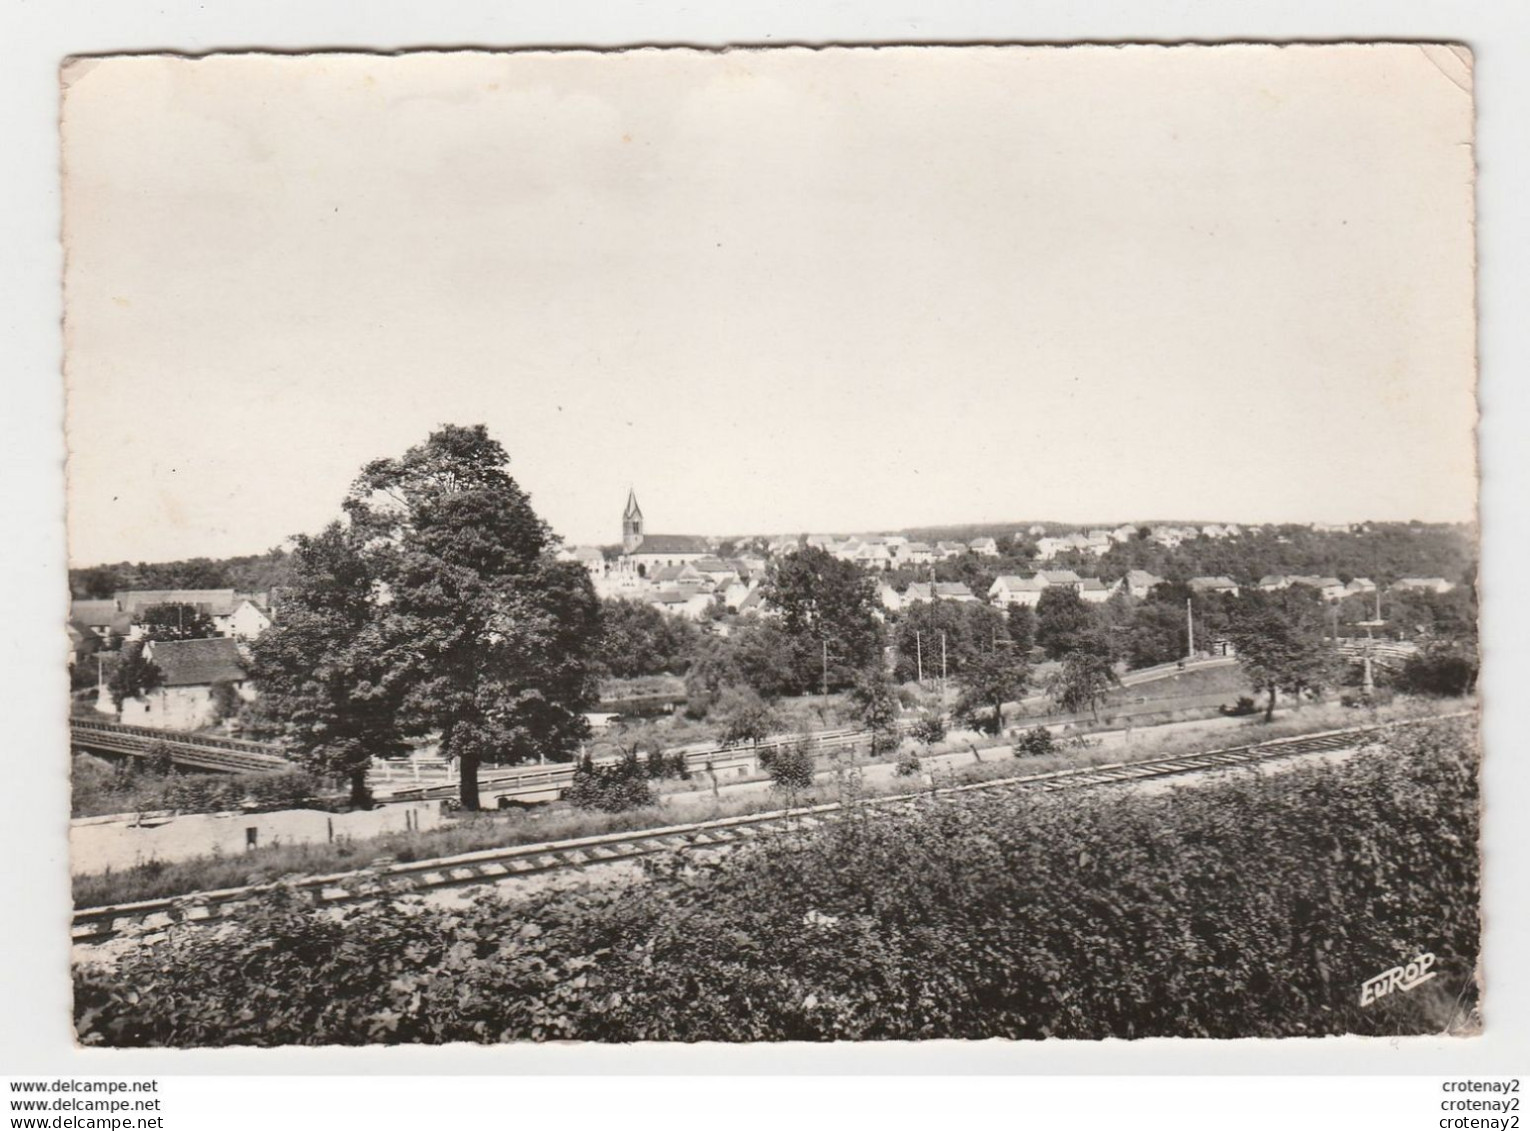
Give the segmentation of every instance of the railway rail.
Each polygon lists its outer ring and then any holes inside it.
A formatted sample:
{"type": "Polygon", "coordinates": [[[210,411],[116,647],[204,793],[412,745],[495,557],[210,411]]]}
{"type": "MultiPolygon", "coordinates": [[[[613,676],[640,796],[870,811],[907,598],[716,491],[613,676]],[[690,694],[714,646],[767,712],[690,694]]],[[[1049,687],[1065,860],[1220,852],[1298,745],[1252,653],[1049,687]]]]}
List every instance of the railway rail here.
{"type": "MultiPolygon", "coordinates": [[[[856,806],[891,813],[915,807],[927,798],[979,792],[1031,791],[1051,792],[1138,783],[1190,774],[1250,767],[1277,760],[1351,749],[1367,736],[1445,718],[1465,717],[1468,711],[1415,720],[1350,728],[1230,748],[1024,775],[844,803],[838,802],[562,841],[506,847],[419,862],[383,864],[366,870],[298,879],[292,886],[319,906],[359,902],[376,897],[380,884],[419,892],[638,859],[654,853],[689,848],[725,848],[791,829],[806,829],[839,819],[856,806]]],[[[152,930],[180,923],[206,923],[237,914],[240,905],[276,887],[268,884],[75,911],[71,932],[75,943],[97,943],[128,929],[152,930]]]]}

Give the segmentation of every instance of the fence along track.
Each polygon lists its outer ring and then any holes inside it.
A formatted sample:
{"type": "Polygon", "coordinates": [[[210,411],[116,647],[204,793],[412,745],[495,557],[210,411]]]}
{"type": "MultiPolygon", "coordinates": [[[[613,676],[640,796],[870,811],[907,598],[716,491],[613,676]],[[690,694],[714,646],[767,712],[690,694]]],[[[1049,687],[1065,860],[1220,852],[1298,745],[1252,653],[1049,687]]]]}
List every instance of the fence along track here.
{"type": "MultiPolygon", "coordinates": [[[[953,796],[967,793],[1023,791],[1051,792],[1139,782],[1201,772],[1250,767],[1273,760],[1349,749],[1367,735],[1444,719],[1469,717],[1473,712],[1456,712],[1414,720],[1335,730],[1245,746],[991,780],[845,803],[837,802],[615,834],[487,850],[455,856],[301,879],[292,885],[318,905],[337,905],[374,898],[383,886],[421,891],[486,882],[640,858],[654,853],[685,848],[721,848],[790,829],[810,828],[839,818],[854,807],[891,812],[908,809],[933,796],[953,796]]],[[[71,936],[76,943],[99,942],[129,927],[157,928],[177,923],[206,923],[237,911],[240,904],[279,886],[266,884],[75,911],[71,936]]]]}

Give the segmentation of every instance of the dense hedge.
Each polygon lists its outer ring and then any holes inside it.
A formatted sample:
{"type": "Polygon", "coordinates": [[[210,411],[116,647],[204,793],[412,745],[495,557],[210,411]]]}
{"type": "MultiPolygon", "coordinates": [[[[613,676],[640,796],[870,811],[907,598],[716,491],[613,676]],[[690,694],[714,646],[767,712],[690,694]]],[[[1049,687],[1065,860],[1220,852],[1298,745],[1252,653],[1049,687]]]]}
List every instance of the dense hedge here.
{"type": "Polygon", "coordinates": [[[230,931],[196,928],[121,958],[115,967],[77,970],[75,1012],[82,1041],[110,1045],[333,1044],[575,1038],[607,1041],[1038,1037],[1249,1036],[1429,1032],[1460,1024],[1473,1005],[1478,932],[1476,731],[1458,722],[1419,727],[1339,766],[1312,766],[1154,795],[1120,792],[934,800],[916,817],[864,814],[827,829],[777,839],[704,865],[661,860],[646,885],[579,888],[513,904],[487,895],[465,911],[430,910],[411,898],[390,898],[334,918],[280,897],[230,931]],[[1361,1009],[1362,982],[1426,949],[1437,955],[1438,978],[1361,1009]]]}

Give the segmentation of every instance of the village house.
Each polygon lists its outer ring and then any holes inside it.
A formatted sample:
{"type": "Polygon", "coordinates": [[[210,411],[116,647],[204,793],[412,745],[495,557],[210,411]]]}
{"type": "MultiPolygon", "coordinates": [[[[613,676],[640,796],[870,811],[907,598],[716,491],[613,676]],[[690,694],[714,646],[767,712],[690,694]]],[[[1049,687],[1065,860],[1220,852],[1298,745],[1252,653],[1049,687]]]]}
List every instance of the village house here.
{"type": "Polygon", "coordinates": [[[268,610],[252,598],[246,597],[239,600],[233,611],[226,615],[213,617],[215,627],[220,635],[243,641],[254,640],[273,624],[272,617],[268,610]]]}
{"type": "Polygon", "coordinates": [[[703,618],[713,603],[713,598],[710,594],[692,589],[679,588],[675,589],[656,590],[648,595],[647,600],[663,612],[688,619],[697,620],[703,618]]]}
{"type": "Polygon", "coordinates": [[[935,554],[938,558],[947,559],[959,557],[969,551],[968,547],[961,542],[949,541],[939,541],[935,547],[935,554]]]}
{"type": "Polygon", "coordinates": [[[1111,594],[1115,591],[1113,587],[1108,587],[1097,578],[1081,578],[1075,590],[1086,603],[1101,604],[1108,600],[1111,594]]]}
{"type": "Polygon", "coordinates": [[[1344,586],[1347,595],[1374,593],[1377,589],[1376,583],[1371,579],[1363,577],[1356,577],[1344,586]]]}
{"type": "Polygon", "coordinates": [[[926,543],[918,541],[911,541],[902,546],[897,556],[898,563],[911,565],[930,564],[935,560],[935,553],[933,548],[926,543]]]}
{"type": "Polygon", "coordinates": [[[1271,592],[1286,588],[1292,584],[1292,578],[1285,575],[1266,575],[1259,580],[1257,587],[1262,591],[1271,592]]]}
{"type": "Polygon", "coordinates": [[[1038,561],[1049,561],[1065,550],[1073,548],[1073,544],[1069,538],[1048,536],[1039,538],[1036,544],[1037,550],[1036,555],[1038,561]]]}
{"type": "Polygon", "coordinates": [[[69,642],[68,665],[72,669],[92,656],[102,648],[103,640],[87,626],[71,619],[66,625],[66,632],[69,642]]]}
{"type": "Polygon", "coordinates": [[[1191,590],[1197,594],[1210,593],[1219,593],[1237,596],[1239,592],[1239,587],[1232,579],[1221,575],[1213,577],[1199,577],[1190,579],[1188,583],[1191,590]]]}
{"type": "Polygon", "coordinates": [[[988,557],[999,557],[999,550],[997,542],[993,537],[984,537],[972,540],[969,544],[970,550],[975,554],[988,557]]]}
{"type": "MultiPolygon", "coordinates": [[[[238,700],[249,701],[255,698],[253,686],[249,683],[236,642],[231,638],[220,637],[177,641],[147,641],[142,656],[155,665],[161,674],[160,686],[140,696],[124,700],[119,716],[122,723],[167,730],[192,731],[210,726],[218,721],[219,708],[215,687],[220,684],[228,685],[238,700]]],[[[98,687],[97,710],[111,714],[116,710],[105,682],[98,687]]]]}
{"type": "Polygon", "coordinates": [[[1034,607],[1039,603],[1041,595],[1047,587],[1045,580],[1038,577],[1027,578],[1011,574],[998,576],[990,587],[988,594],[991,602],[997,606],[1023,605],[1034,607]]]}
{"type": "Polygon", "coordinates": [[[854,558],[856,563],[867,569],[881,571],[891,568],[893,564],[893,558],[890,548],[884,543],[864,543],[854,558]]]}
{"type": "Polygon", "coordinates": [[[736,568],[715,557],[705,557],[687,563],[680,568],[677,580],[681,583],[691,582],[709,590],[714,590],[742,580],[736,568]]]}
{"type": "Polygon", "coordinates": [[[1037,572],[1036,577],[1044,581],[1047,586],[1065,586],[1077,589],[1083,579],[1073,570],[1045,570],[1037,572]]]}
{"type": "Polygon", "coordinates": [[[1337,578],[1331,577],[1309,575],[1307,576],[1293,576],[1289,578],[1290,584],[1302,586],[1317,590],[1322,598],[1326,600],[1337,600],[1345,595],[1344,585],[1337,578]]]}
{"type": "Polygon", "coordinates": [[[1440,577],[1428,578],[1403,578],[1396,582],[1392,588],[1399,591],[1427,591],[1442,594],[1450,591],[1454,588],[1453,584],[1440,577]]]}
{"type": "Polygon", "coordinates": [[[1154,587],[1164,583],[1164,579],[1144,570],[1132,570],[1127,572],[1123,580],[1123,585],[1130,596],[1139,599],[1145,599],[1154,587]]]}
{"type": "Polygon", "coordinates": [[[70,621],[84,627],[101,640],[124,640],[129,637],[133,624],[132,614],[123,611],[115,599],[71,601],[70,621]]]}
{"type": "Polygon", "coordinates": [[[886,611],[897,612],[903,607],[903,600],[893,587],[885,582],[878,582],[876,589],[876,595],[879,603],[886,611]]]}
{"type": "Polygon", "coordinates": [[[606,571],[606,561],[604,555],[598,548],[589,546],[579,546],[571,548],[565,547],[560,549],[556,556],[557,560],[565,562],[576,562],[585,568],[592,578],[601,577],[606,571]]]}
{"type": "Polygon", "coordinates": [[[934,598],[942,600],[949,600],[961,603],[974,603],[978,601],[977,597],[965,583],[959,582],[936,582],[934,588],[934,598]]]}

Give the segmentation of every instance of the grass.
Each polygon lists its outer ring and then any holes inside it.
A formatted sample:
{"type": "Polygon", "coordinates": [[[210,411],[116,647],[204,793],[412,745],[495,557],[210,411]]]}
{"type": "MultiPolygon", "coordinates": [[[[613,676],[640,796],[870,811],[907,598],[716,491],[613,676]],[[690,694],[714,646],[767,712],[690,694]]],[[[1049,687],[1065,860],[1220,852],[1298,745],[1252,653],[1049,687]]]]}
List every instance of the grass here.
{"type": "Polygon", "coordinates": [[[1247,677],[1237,665],[1222,666],[1177,672],[1133,686],[1127,686],[1114,693],[1114,697],[1126,703],[1143,696],[1150,700],[1221,693],[1233,697],[1253,694],[1249,689],[1247,677]]]}
{"type": "MultiPolygon", "coordinates": [[[[74,905],[80,909],[267,882],[292,874],[323,874],[363,868],[381,856],[411,862],[494,848],[576,838],[768,811],[790,804],[811,805],[856,796],[878,796],[920,790],[919,778],[893,777],[883,781],[867,781],[855,771],[872,763],[859,760],[844,764],[844,773],[822,777],[813,787],[788,798],[776,790],[734,791],[688,806],[682,813],[661,804],[616,814],[580,811],[557,803],[541,809],[463,814],[444,827],[420,833],[397,833],[358,841],[267,847],[236,856],[211,856],[176,862],[153,861],[124,870],[73,877],[74,905]]],[[[1156,735],[1144,733],[1127,747],[1072,748],[1052,755],[1017,760],[1009,754],[1009,741],[987,746],[983,761],[938,771],[938,785],[957,784],[1237,745],[1371,722],[1371,714],[1334,705],[1311,706],[1267,727],[1254,715],[1245,724],[1212,734],[1156,735]]],[[[1376,712],[1376,721],[1392,721],[1452,709],[1436,701],[1399,701],[1376,712]]],[[[710,787],[700,776],[692,784],[702,792],[710,787]]],[[[943,744],[955,751],[968,749],[965,742],[943,744]]]]}

